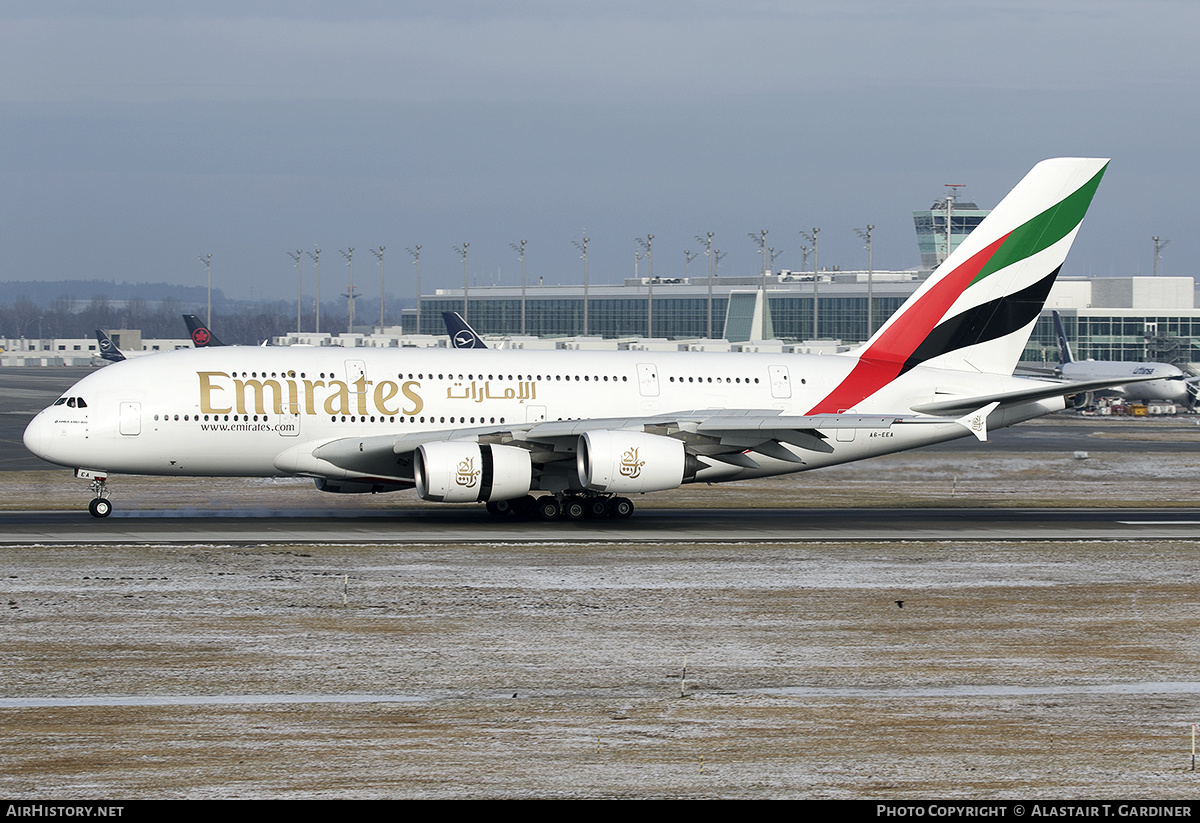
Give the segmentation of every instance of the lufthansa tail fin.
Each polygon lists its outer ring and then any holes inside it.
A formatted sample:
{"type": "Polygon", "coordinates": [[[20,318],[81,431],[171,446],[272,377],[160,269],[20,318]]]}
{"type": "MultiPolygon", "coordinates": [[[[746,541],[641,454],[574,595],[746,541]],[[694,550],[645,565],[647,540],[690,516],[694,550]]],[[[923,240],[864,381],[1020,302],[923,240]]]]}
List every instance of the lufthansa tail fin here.
{"type": "Polygon", "coordinates": [[[443,312],[442,315],[448,332],[452,347],[456,349],[487,349],[488,347],[483,340],[458,312],[443,312]]]}
{"type": "Polygon", "coordinates": [[[1065,332],[1061,317],[1057,311],[1052,311],[1054,326],[1060,354],[1060,363],[1065,364],[1073,362],[1072,353],[1065,332]]]}
{"type": "Polygon", "coordinates": [[[225,345],[200,321],[196,315],[188,314],[184,314],[183,318],[188,327],[191,339],[195,347],[199,348],[206,347],[217,347],[225,345]]]}
{"type": "Polygon", "coordinates": [[[98,350],[100,357],[111,362],[119,362],[127,359],[124,354],[120,352],[118,348],[107,334],[101,330],[97,329],[95,333],[97,340],[98,350]]]}
{"type": "Polygon", "coordinates": [[[1103,175],[1109,160],[1088,158],[1059,158],[1039,162],[966,238],[867,343],[852,353],[859,361],[851,375],[811,412],[852,408],[902,374],[920,365],[994,375],[1012,374],[1103,175]]]}

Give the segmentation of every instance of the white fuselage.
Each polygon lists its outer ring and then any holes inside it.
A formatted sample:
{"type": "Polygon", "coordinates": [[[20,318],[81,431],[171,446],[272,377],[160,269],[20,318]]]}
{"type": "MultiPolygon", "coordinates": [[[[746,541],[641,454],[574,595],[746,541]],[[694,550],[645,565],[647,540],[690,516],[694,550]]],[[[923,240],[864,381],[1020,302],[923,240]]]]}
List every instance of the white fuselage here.
{"type": "MultiPolygon", "coordinates": [[[[330,476],[338,473],[313,470],[312,450],[332,441],[440,433],[450,440],[466,431],[509,431],[545,421],[598,421],[647,418],[693,410],[750,410],[796,416],[808,413],[857,365],[854,357],[834,356],[619,352],[615,353],[309,348],[226,347],[175,351],[110,365],[78,382],[59,403],[39,413],[25,432],[25,444],[36,454],[57,464],[106,472],[190,476],[330,476]]],[[[968,434],[961,426],[948,423],[877,430],[844,429],[827,433],[830,451],[801,452],[803,464],[756,455],[757,469],[717,462],[697,473],[696,481],[722,481],[811,469],[952,439],[968,434]]],[[[848,412],[892,414],[951,394],[975,395],[1028,384],[1018,379],[917,367],[895,380],[848,412]]],[[[1057,398],[995,413],[988,422],[993,429],[1062,408],[1057,398]]]]}

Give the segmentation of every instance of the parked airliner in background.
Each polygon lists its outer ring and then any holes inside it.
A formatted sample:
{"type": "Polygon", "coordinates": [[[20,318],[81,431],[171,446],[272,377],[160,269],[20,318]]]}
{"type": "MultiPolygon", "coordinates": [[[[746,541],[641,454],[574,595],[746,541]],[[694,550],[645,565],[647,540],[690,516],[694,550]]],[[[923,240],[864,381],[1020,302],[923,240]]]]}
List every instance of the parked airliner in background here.
{"type": "Polygon", "coordinates": [[[515,511],[544,518],[627,517],[634,508],[629,496],[694,483],[717,483],[803,471],[975,435],[1063,409],[1068,395],[1109,385],[1113,381],[1043,382],[1011,375],[1106,167],[1106,159],[1060,158],[1039,163],[869,341],[851,353],[823,356],[766,354],[228,347],[184,350],[112,365],[84,378],[28,425],[23,438],[30,451],[92,481],[91,514],[102,518],[112,511],[106,484],[109,473],[185,476],[306,476],[322,491],[352,493],[414,488],[421,499],[448,503],[483,502],[494,515],[515,511]]]}
{"type": "Polygon", "coordinates": [[[485,349],[489,348],[482,338],[466,321],[458,312],[443,312],[442,316],[445,323],[452,348],[457,349],[485,349]]]}
{"type": "Polygon", "coordinates": [[[183,318],[188,328],[190,337],[194,346],[198,348],[211,347],[220,347],[226,345],[215,336],[206,325],[201,322],[195,314],[184,314],[183,318]]]}
{"type": "MultiPolygon", "coordinates": [[[[1060,354],[1060,365],[1054,370],[1058,376],[1071,381],[1083,381],[1105,379],[1112,381],[1113,385],[1095,393],[1117,396],[1132,400],[1173,402],[1186,404],[1189,399],[1189,384],[1199,378],[1187,378],[1177,366],[1166,363],[1084,360],[1074,361],[1061,318],[1056,310],[1052,313],[1060,354]],[[1143,382],[1137,382],[1126,385],[1118,381],[1140,377],[1143,382]]],[[[1090,398],[1081,394],[1077,400],[1077,405],[1090,404],[1090,398]]]]}

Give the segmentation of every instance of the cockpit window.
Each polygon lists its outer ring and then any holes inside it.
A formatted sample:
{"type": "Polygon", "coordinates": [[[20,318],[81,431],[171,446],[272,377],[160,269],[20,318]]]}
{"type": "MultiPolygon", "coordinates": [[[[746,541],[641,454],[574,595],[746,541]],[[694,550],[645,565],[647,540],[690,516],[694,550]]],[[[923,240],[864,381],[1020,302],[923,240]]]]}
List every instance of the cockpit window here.
{"type": "Polygon", "coordinates": [[[52,405],[57,406],[62,405],[66,403],[67,402],[67,398],[63,397],[64,398],[60,398],[52,405]]]}
{"type": "Polygon", "coordinates": [[[68,399],[67,404],[68,406],[73,408],[77,406],[77,399],[73,397],[68,399]]]}
{"type": "Polygon", "coordinates": [[[57,406],[65,404],[72,408],[87,408],[87,405],[83,398],[69,397],[71,398],[64,397],[59,399],[52,405],[57,406]]]}
{"type": "Polygon", "coordinates": [[[79,397],[81,398],[77,398],[77,408],[87,408],[87,405],[83,398],[79,397]]]}

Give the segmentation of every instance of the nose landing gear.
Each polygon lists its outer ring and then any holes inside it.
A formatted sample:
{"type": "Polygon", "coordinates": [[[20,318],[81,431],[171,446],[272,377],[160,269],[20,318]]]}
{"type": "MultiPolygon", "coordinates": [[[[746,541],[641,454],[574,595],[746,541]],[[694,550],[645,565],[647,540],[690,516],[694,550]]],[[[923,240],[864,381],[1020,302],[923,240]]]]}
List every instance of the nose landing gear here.
{"type": "Polygon", "coordinates": [[[85,469],[77,469],[75,474],[78,478],[91,480],[90,489],[96,496],[88,503],[88,511],[93,517],[102,518],[108,517],[113,508],[111,502],[108,498],[109,493],[106,486],[107,478],[106,473],[85,469]]]}

